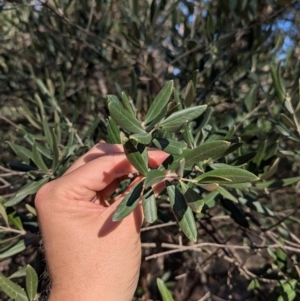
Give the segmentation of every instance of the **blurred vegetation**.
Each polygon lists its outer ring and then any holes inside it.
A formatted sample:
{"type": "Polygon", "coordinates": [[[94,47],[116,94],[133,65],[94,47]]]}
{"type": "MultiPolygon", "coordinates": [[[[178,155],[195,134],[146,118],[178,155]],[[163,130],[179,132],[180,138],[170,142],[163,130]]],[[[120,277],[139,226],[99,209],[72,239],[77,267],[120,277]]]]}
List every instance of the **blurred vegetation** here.
{"type": "Polygon", "coordinates": [[[1,227],[0,232],[0,287],[4,292],[0,300],[42,300],[46,297],[48,284],[33,200],[34,194],[43,183],[60,176],[73,161],[101,139],[107,140],[108,111],[105,100],[108,94],[116,94],[121,100],[122,90],[126,92],[139,117],[142,121],[152,101],[168,79],[174,79],[174,101],[190,105],[208,105],[206,113],[176,138],[186,141],[188,135],[194,144],[190,148],[202,143],[223,140],[231,142],[232,152],[216,161],[244,168],[260,177],[260,181],[248,187],[230,189],[231,195],[238,200],[237,204],[220,194],[206,200],[202,213],[195,214],[198,238],[195,244],[188,241],[173,221],[169,204],[162,199],[158,204],[158,219],[154,227],[146,225],[142,233],[144,259],[142,264],[140,282],[134,300],[154,300],[160,298],[156,284],[156,277],[162,278],[176,300],[299,300],[300,261],[299,172],[300,163],[299,144],[300,140],[299,67],[300,43],[298,25],[300,21],[300,1],[276,0],[201,0],[197,1],[171,0],[125,1],[103,0],[69,0],[32,2],[20,0],[0,3],[0,22],[2,30],[0,41],[0,129],[1,133],[0,150],[1,227]]]}

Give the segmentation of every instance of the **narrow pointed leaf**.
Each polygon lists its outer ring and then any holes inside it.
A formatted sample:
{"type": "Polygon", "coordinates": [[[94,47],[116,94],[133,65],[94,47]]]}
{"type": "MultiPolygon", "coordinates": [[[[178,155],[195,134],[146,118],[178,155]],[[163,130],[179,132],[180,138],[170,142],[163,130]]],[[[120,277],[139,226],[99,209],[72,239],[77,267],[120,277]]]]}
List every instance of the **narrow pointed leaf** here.
{"type": "Polygon", "coordinates": [[[186,107],[190,107],[193,103],[195,98],[195,92],[194,85],[192,80],[190,80],[186,88],[184,96],[184,102],[186,106],[186,107]]]}
{"type": "Polygon", "coordinates": [[[207,194],[203,199],[203,200],[205,204],[208,208],[211,208],[215,206],[215,199],[214,201],[215,197],[219,194],[219,192],[215,190],[216,191],[213,191],[207,194]]]}
{"type": "Polygon", "coordinates": [[[161,181],[166,177],[165,172],[157,169],[153,169],[148,172],[144,181],[144,185],[145,189],[146,189],[155,184],[161,181]]]}
{"type": "Polygon", "coordinates": [[[22,277],[26,277],[26,271],[27,267],[25,266],[23,267],[22,268],[18,270],[14,273],[9,276],[9,279],[19,278],[22,277]]]}
{"type": "Polygon", "coordinates": [[[218,169],[210,171],[197,177],[195,180],[200,181],[206,177],[215,177],[215,176],[219,177],[223,177],[232,181],[232,183],[238,183],[251,182],[259,180],[259,178],[252,173],[246,170],[238,168],[226,168],[222,169],[218,169]]]}
{"type": "Polygon", "coordinates": [[[299,181],[300,181],[300,177],[293,177],[291,178],[282,179],[276,180],[278,179],[268,181],[255,183],[255,186],[259,188],[276,188],[283,187],[294,184],[295,183],[299,181]]]}
{"type": "Polygon", "coordinates": [[[280,115],[283,122],[287,127],[291,128],[296,129],[296,125],[295,124],[288,116],[283,113],[280,114],[280,115]]]}
{"type": "Polygon", "coordinates": [[[166,188],[167,188],[167,192],[169,196],[170,203],[171,203],[174,215],[179,225],[183,232],[190,240],[195,242],[197,239],[197,230],[194,217],[192,210],[188,207],[185,201],[185,199],[183,195],[176,186],[168,184],[166,188]]]}
{"type": "Polygon", "coordinates": [[[24,240],[20,240],[20,241],[14,243],[2,249],[1,248],[0,255],[0,260],[5,260],[3,259],[9,258],[25,250],[26,248],[25,242],[24,240]]]}
{"type": "Polygon", "coordinates": [[[197,183],[197,186],[202,188],[209,192],[214,191],[219,187],[219,184],[217,183],[197,183]]]}
{"type": "Polygon", "coordinates": [[[40,152],[38,150],[35,141],[32,147],[32,155],[33,153],[32,159],[36,166],[43,171],[47,173],[48,171],[48,169],[42,157],[40,152]]]}
{"type": "Polygon", "coordinates": [[[208,174],[206,173],[202,175],[195,178],[195,182],[196,181],[203,183],[231,183],[232,181],[228,178],[223,177],[219,176],[204,176],[208,174]]]}
{"type": "Polygon", "coordinates": [[[38,282],[38,277],[36,271],[29,265],[27,265],[26,274],[26,290],[30,301],[36,300],[35,299],[37,294],[38,282]]]}
{"type": "Polygon", "coordinates": [[[29,162],[28,160],[32,158],[32,152],[24,147],[20,145],[17,145],[11,142],[8,142],[7,140],[7,142],[11,148],[20,159],[25,162],[29,162]]]}
{"type": "Polygon", "coordinates": [[[236,203],[238,203],[238,201],[229,191],[224,188],[220,186],[217,189],[217,190],[223,197],[236,203]]]}
{"type": "Polygon", "coordinates": [[[24,301],[28,301],[28,298],[23,288],[22,288],[17,284],[13,282],[9,279],[4,276],[5,275],[0,274],[0,287],[3,292],[8,295],[11,299],[15,299],[18,297],[20,300],[24,301]]]}
{"type": "Polygon", "coordinates": [[[131,113],[131,115],[135,117],[135,113],[130,103],[130,101],[128,97],[124,91],[122,93],[122,99],[124,108],[130,113],[131,113]]]}
{"type": "Polygon", "coordinates": [[[157,218],[157,209],[155,196],[153,191],[152,188],[150,188],[144,192],[142,203],[143,209],[144,214],[146,222],[151,223],[155,222],[157,218]]]}
{"type": "Polygon", "coordinates": [[[284,102],[286,95],[285,96],[286,91],[281,74],[280,62],[277,66],[273,65],[271,67],[271,73],[273,85],[275,91],[277,95],[277,96],[282,103],[284,102]]]}
{"type": "Polygon", "coordinates": [[[172,139],[161,138],[157,138],[153,140],[154,145],[158,148],[170,154],[177,155],[181,155],[183,149],[186,149],[186,144],[182,142],[177,141],[172,139]]]}
{"type": "Polygon", "coordinates": [[[114,222],[119,221],[127,216],[135,209],[138,204],[142,190],[143,190],[143,181],[141,181],[132,188],[130,192],[126,195],[120,204],[119,204],[114,213],[112,219],[114,222]]]}
{"type": "Polygon", "coordinates": [[[171,293],[166,286],[163,280],[159,278],[157,278],[157,285],[162,298],[162,301],[174,301],[174,300],[171,293]]]}
{"type": "Polygon", "coordinates": [[[253,185],[251,183],[247,182],[243,183],[233,183],[235,184],[230,183],[226,184],[228,183],[222,183],[222,186],[225,187],[231,188],[242,189],[249,188],[253,185]]]}
{"type": "Polygon", "coordinates": [[[251,112],[253,108],[256,101],[258,87],[257,84],[254,84],[250,89],[246,95],[245,94],[244,103],[247,110],[247,112],[251,112]]]}
{"type": "Polygon", "coordinates": [[[169,100],[173,90],[173,81],[168,81],[164,86],[162,89],[155,98],[152,103],[145,117],[145,124],[151,122],[154,118],[158,116],[162,110],[167,104],[169,100]]]}
{"type": "Polygon", "coordinates": [[[159,123],[159,125],[161,129],[166,131],[175,132],[181,129],[184,125],[200,116],[206,110],[207,106],[208,105],[202,105],[200,106],[192,107],[178,111],[172,114],[164,120],[163,121],[159,123]]]}
{"type": "Polygon", "coordinates": [[[170,109],[171,109],[171,104],[173,103],[169,103],[164,107],[162,108],[160,112],[151,122],[146,124],[145,126],[145,130],[148,132],[152,130],[167,114],[170,109]]]}
{"type": "Polygon", "coordinates": [[[183,187],[183,194],[186,202],[189,207],[196,213],[201,213],[201,211],[204,205],[204,202],[201,196],[196,191],[189,187],[185,183],[181,182],[181,187],[183,187]]]}
{"type": "Polygon", "coordinates": [[[262,161],[266,153],[267,141],[268,140],[265,140],[259,145],[258,150],[256,155],[252,160],[252,162],[256,164],[258,166],[260,166],[260,164],[262,161]]]}
{"type": "Polygon", "coordinates": [[[120,104],[115,101],[109,101],[108,104],[108,108],[111,116],[116,123],[127,131],[133,133],[145,133],[145,131],[141,125],[139,120],[132,116],[132,114],[127,111],[123,108],[121,104],[120,104]]]}
{"type": "Polygon", "coordinates": [[[51,132],[52,136],[52,142],[53,140],[52,147],[52,157],[53,155],[52,164],[52,171],[55,171],[58,167],[59,162],[60,158],[60,150],[58,144],[57,137],[54,129],[53,128],[51,132]]]}
{"type": "Polygon", "coordinates": [[[26,197],[29,195],[36,193],[39,189],[41,187],[49,181],[49,178],[46,177],[38,181],[35,181],[28,183],[19,190],[16,194],[5,203],[5,207],[13,206],[20,202],[21,201],[26,197]]]}
{"type": "Polygon", "coordinates": [[[150,133],[140,133],[131,135],[130,136],[129,138],[134,140],[139,143],[149,145],[147,144],[151,143],[152,138],[152,134],[150,133]]]}
{"type": "Polygon", "coordinates": [[[50,128],[45,115],[42,115],[42,121],[44,133],[47,141],[51,149],[53,149],[53,137],[52,137],[50,128]]]}
{"type": "Polygon", "coordinates": [[[148,172],[148,162],[144,159],[146,159],[138,149],[134,146],[130,140],[128,140],[124,145],[124,149],[126,156],[130,162],[141,174],[146,175],[148,172]]]}
{"type": "MultiPolygon", "coordinates": [[[[8,218],[5,207],[4,206],[1,202],[0,204],[0,215],[4,221],[6,225],[7,227],[8,225],[8,218]]],[[[0,198],[1,200],[1,196],[0,198]]]]}
{"type": "Polygon", "coordinates": [[[221,156],[227,149],[229,147],[230,143],[226,141],[211,141],[213,142],[206,143],[199,146],[191,150],[187,150],[183,155],[185,159],[187,168],[188,167],[190,167],[197,163],[201,161],[208,160],[210,157],[213,161],[214,160],[221,156]]]}
{"type": "Polygon", "coordinates": [[[108,134],[107,139],[107,143],[114,144],[121,144],[120,131],[117,125],[113,119],[109,116],[108,119],[107,132],[108,134]]]}
{"type": "Polygon", "coordinates": [[[175,171],[180,178],[182,178],[184,173],[185,164],[185,160],[183,157],[180,161],[178,166],[175,171]]]}

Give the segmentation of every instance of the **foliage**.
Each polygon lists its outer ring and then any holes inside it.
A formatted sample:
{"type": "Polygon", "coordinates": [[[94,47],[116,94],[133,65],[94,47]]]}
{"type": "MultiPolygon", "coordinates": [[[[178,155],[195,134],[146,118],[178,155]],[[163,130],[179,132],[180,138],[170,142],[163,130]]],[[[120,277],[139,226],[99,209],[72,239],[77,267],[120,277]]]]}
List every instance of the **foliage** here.
{"type": "MultiPolygon", "coordinates": [[[[6,265],[0,280],[0,287],[11,300],[36,300],[45,290],[46,282],[42,277],[45,268],[35,250],[39,247],[38,225],[32,197],[42,185],[62,175],[74,160],[102,138],[111,143],[122,143],[128,159],[144,178],[131,191],[116,210],[113,219],[118,220],[130,213],[138,201],[142,201],[147,223],[157,223],[159,231],[147,226],[143,240],[158,244],[154,250],[145,249],[146,259],[161,257],[164,261],[164,268],[155,263],[144,273],[151,274],[150,281],[143,274],[135,297],[157,299],[157,292],[151,288],[156,276],[163,298],[173,300],[166,288],[170,288],[176,300],[193,300],[216,295],[227,299],[235,294],[251,300],[266,300],[269,295],[275,300],[295,300],[299,291],[299,237],[298,201],[300,123],[298,42],[293,26],[299,21],[299,3],[291,1],[140,1],[71,1],[47,1],[36,4],[17,2],[3,5],[0,17],[4,44],[0,47],[1,103],[0,114],[3,156],[0,175],[2,194],[0,208],[3,224],[0,235],[2,260],[15,260],[6,265]],[[161,149],[171,155],[158,169],[149,169],[147,155],[148,147],[161,149]],[[215,273],[215,265],[224,270],[225,292],[218,291],[206,277],[215,273]],[[164,180],[167,188],[156,197],[151,187],[164,180]],[[248,293],[236,291],[238,277],[242,277],[244,290],[248,287],[248,293]],[[182,230],[168,227],[175,219],[182,230]],[[194,298],[195,286],[204,287],[194,298]],[[279,27],[287,19],[289,30],[279,27]],[[287,37],[290,41],[290,50],[286,49],[287,37]],[[182,237],[181,230],[191,241],[182,237]],[[180,260],[180,267],[173,267],[180,260]]],[[[122,184],[123,189],[136,175],[122,184]]]]}

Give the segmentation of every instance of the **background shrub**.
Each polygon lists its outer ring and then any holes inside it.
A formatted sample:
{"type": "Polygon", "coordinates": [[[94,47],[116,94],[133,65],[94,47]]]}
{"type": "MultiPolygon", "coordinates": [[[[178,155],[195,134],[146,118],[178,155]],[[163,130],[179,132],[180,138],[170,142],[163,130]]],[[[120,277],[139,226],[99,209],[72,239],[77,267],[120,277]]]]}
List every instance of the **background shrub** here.
{"type": "Polygon", "coordinates": [[[296,300],[299,292],[299,198],[299,82],[299,1],[255,1],[251,0],[235,1],[214,0],[210,1],[117,1],[101,0],[71,1],[20,2],[2,3],[0,17],[2,31],[0,53],[1,94],[0,99],[1,163],[0,167],[1,203],[1,267],[0,286],[4,292],[2,300],[33,300],[46,294],[47,281],[35,211],[33,204],[34,194],[42,184],[60,176],[73,161],[101,139],[108,139],[107,126],[111,121],[105,100],[110,93],[122,98],[122,90],[127,94],[139,120],[143,120],[154,98],[169,79],[175,81],[171,101],[178,104],[169,108],[175,112],[180,104],[184,106],[208,105],[206,112],[172,138],[186,142],[190,148],[206,143],[220,140],[231,142],[231,152],[201,166],[205,171],[222,167],[211,163],[222,163],[240,167],[258,176],[260,180],[245,187],[231,188],[229,195],[219,193],[210,198],[203,191],[204,205],[202,211],[195,216],[198,239],[195,244],[189,242],[177,226],[166,198],[162,197],[157,201],[158,219],[153,226],[145,225],[142,235],[144,257],[139,286],[134,300],[159,299],[155,279],[160,276],[166,283],[176,300],[218,300],[222,299],[243,300],[296,300]]]}

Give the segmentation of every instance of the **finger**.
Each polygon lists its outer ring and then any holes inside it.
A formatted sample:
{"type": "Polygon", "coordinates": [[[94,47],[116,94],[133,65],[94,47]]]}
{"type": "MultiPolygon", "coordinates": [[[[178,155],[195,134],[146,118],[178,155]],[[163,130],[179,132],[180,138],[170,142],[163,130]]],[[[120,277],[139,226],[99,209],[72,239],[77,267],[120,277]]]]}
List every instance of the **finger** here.
{"type": "MultiPolygon", "coordinates": [[[[124,154],[120,153],[114,153],[116,154],[101,156],[81,166],[65,175],[56,181],[56,185],[60,185],[57,190],[64,191],[67,196],[76,199],[90,201],[95,198],[96,192],[100,191],[107,187],[111,183],[115,180],[121,177],[126,176],[130,173],[136,172],[136,170],[130,163],[124,154]]],[[[159,151],[154,152],[150,151],[149,154],[149,162],[153,165],[159,165],[166,157],[166,153],[159,151]]]]}
{"type": "Polygon", "coordinates": [[[64,173],[67,174],[73,171],[83,165],[102,156],[109,154],[122,153],[124,153],[123,147],[122,145],[112,144],[108,144],[100,142],[90,149],[87,153],[82,156],[72,164],[72,166],[64,173]]]}

